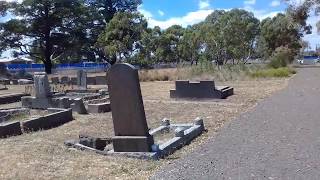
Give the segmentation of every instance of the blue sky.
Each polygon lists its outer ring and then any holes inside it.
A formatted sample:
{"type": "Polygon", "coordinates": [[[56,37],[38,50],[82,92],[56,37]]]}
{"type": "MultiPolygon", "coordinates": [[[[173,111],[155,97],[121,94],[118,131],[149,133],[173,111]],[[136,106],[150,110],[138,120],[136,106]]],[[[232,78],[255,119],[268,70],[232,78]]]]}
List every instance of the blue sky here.
{"type": "MultiPolygon", "coordinates": [[[[181,25],[185,27],[189,25],[195,24],[203,20],[211,13],[215,10],[220,9],[228,10],[234,8],[239,8],[247,10],[254,13],[257,18],[261,20],[268,17],[272,17],[280,12],[284,12],[288,5],[281,0],[143,0],[143,4],[137,9],[147,18],[150,27],[159,26],[163,29],[167,28],[175,24],[181,25]]],[[[314,49],[317,43],[320,44],[320,35],[318,35],[315,27],[313,30],[313,34],[305,36],[304,39],[310,42],[311,47],[314,49]]],[[[311,16],[308,21],[311,25],[315,26],[316,22],[319,17],[311,16]]],[[[296,4],[301,2],[304,0],[291,0],[296,4]]]]}

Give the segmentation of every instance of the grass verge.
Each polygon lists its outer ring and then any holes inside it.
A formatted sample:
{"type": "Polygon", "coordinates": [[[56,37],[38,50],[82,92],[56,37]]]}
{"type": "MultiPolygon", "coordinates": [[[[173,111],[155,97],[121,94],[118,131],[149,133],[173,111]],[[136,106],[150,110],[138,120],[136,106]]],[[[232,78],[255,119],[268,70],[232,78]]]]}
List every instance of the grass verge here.
{"type": "Polygon", "coordinates": [[[289,77],[293,74],[296,74],[296,71],[294,69],[287,67],[282,67],[284,68],[280,68],[274,69],[274,68],[258,70],[255,71],[250,73],[249,75],[254,78],[276,78],[289,77]]]}
{"type": "Polygon", "coordinates": [[[161,69],[143,70],[139,71],[140,81],[144,82],[153,81],[166,81],[183,80],[187,79],[192,80],[213,80],[220,81],[247,80],[259,78],[276,78],[289,77],[297,72],[292,68],[287,67],[274,69],[269,67],[265,65],[247,64],[247,65],[242,64],[236,65],[232,65],[216,66],[209,62],[205,63],[199,63],[198,65],[190,66],[179,66],[178,68],[166,69],[161,69]]]}

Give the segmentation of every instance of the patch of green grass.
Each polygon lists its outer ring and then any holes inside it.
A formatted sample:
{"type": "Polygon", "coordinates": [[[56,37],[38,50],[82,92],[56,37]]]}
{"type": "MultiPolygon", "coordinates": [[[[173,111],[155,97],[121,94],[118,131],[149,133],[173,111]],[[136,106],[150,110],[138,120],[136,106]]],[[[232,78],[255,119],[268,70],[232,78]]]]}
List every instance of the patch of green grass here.
{"type": "Polygon", "coordinates": [[[22,113],[24,114],[16,114],[11,116],[9,121],[20,121],[25,120],[30,116],[27,114],[22,113]]]}
{"type": "Polygon", "coordinates": [[[250,72],[250,76],[254,78],[271,78],[273,77],[278,78],[285,77],[289,77],[293,74],[296,74],[296,71],[294,69],[287,67],[282,67],[284,68],[280,68],[274,69],[274,68],[258,70],[254,71],[255,72],[250,72]]]}

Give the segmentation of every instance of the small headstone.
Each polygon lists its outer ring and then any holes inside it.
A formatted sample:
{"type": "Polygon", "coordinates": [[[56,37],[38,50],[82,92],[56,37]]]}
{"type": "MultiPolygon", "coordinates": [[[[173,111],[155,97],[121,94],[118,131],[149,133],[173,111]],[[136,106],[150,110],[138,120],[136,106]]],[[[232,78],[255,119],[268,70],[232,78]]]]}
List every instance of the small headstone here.
{"type": "Polygon", "coordinates": [[[18,80],[16,79],[12,79],[11,82],[12,85],[18,85],[18,80]]]}
{"type": "Polygon", "coordinates": [[[70,78],[66,76],[63,76],[63,78],[62,76],[60,80],[61,84],[68,84],[70,80],[70,78]]]}
{"type": "Polygon", "coordinates": [[[144,108],[139,81],[138,72],[132,65],[128,64],[115,64],[110,70],[108,74],[108,85],[109,89],[112,113],[114,127],[115,137],[113,137],[113,144],[115,152],[150,152],[151,148],[154,143],[153,136],[150,135],[146,119],[144,108]]]}
{"type": "Polygon", "coordinates": [[[87,89],[87,73],[83,70],[79,70],[77,73],[77,84],[80,89],[85,90],[87,89]]]}
{"type": "Polygon", "coordinates": [[[52,77],[51,80],[52,83],[55,84],[59,84],[59,77],[52,77]]]}
{"type": "Polygon", "coordinates": [[[58,107],[64,109],[70,108],[70,103],[69,98],[66,97],[64,98],[59,99],[59,103],[58,107]]]}
{"type": "Polygon", "coordinates": [[[72,110],[78,113],[79,114],[87,114],[87,111],[84,104],[82,99],[80,98],[76,98],[75,100],[74,98],[74,103],[72,104],[71,105],[72,110]]]}
{"type": "Polygon", "coordinates": [[[34,75],[34,79],[35,97],[38,98],[44,98],[51,97],[52,95],[50,89],[49,81],[48,80],[48,75],[47,77],[46,73],[35,73],[34,75]]]}

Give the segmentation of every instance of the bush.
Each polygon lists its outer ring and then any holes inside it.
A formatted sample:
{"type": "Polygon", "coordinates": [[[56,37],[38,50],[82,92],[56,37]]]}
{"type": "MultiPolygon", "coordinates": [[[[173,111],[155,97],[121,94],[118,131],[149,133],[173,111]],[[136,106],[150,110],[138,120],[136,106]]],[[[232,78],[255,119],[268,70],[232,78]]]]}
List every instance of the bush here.
{"type": "Polygon", "coordinates": [[[163,81],[176,80],[177,72],[177,70],[175,69],[153,69],[149,70],[141,70],[139,71],[139,75],[140,81],[163,81]]]}
{"type": "Polygon", "coordinates": [[[274,68],[287,67],[288,64],[293,62],[294,58],[295,55],[294,55],[293,51],[286,47],[278,47],[270,58],[270,60],[269,67],[274,68]]]}
{"type": "Polygon", "coordinates": [[[250,73],[250,76],[256,78],[270,78],[275,77],[279,78],[284,77],[288,77],[292,75],[292,74],[296,74],[296,71],[293,69],[286,67],[282,67],[284,68],[280,68],[274,69],[275,68],[260,70],[258,70],[254,72],[250,73]]]}

